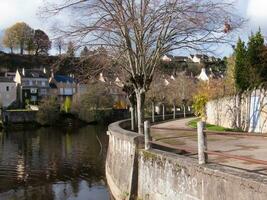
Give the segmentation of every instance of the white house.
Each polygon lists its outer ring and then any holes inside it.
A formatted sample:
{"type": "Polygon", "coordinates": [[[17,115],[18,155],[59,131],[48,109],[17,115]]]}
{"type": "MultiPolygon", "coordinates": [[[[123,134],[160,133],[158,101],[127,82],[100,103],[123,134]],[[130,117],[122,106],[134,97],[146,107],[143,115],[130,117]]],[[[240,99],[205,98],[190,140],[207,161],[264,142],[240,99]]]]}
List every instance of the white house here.
{"type": "Polygon", "coordinates": [[[203,67],[199,76],[197,78],[202,81],[209,81],[209,78],[206,73],[206,69],[204,68],[203,67]]]}
{"type": "Polygon", "coordinates": [[[0,77],[0,107],[7,107],[11,105],[12,103],[16,101],[17,95],[17,90],[16,83],[11,79],[7,77],[0,77]]]}
{"type": "Polygon", "coordinates": [[[162,61],[167,62],[171,62],[172,60],[172,56],[168,55],[164,55],[161,59],[162,61]]]}
{"type": "Polygon", "coordinates": [[[192,62],[197,63],[201,64],[199,63],[203,62],[208,62],[209,61],[209,57],[207,55],[201,54],[196,54],[194,55],[190,55],[190,57],[188,58],[190,58],[192,62]]]}
{"type": "Polygon", "coordinates": [[[48,95],[49,85],[48,80],[48,76],[45,69],[41,70],[35,69],[26,69],[25,71],[24,67],[21,71],[17,70],[16,73],[14,80],[19,88],[19,96],[20,102],[24,102],[27,100],[34,103],[38,102],[40,99],[48,95]]]}

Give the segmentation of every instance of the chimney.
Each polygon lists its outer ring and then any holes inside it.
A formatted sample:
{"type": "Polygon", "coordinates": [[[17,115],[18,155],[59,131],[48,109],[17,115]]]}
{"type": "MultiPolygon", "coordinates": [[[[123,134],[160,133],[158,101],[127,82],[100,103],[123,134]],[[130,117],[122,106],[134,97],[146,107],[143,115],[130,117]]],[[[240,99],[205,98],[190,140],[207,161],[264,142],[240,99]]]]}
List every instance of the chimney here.
{"type": "Polygon", "coordinates": [[[46,68],[44,66],[43,70],[43,73],[46,74],[46,68]]]}
{"type": "Polygon", "coordinates": [[[23,67],[22,71],[22,75],[25,76],[25,69],[23,67]]]}

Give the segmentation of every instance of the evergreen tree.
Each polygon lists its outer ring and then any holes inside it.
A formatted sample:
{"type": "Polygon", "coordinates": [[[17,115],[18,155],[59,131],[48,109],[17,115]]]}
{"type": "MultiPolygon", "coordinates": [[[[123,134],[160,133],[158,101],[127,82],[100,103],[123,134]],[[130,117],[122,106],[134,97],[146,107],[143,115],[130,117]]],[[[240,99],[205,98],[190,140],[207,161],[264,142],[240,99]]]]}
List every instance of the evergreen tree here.
{"type": "Polygon", "coordinates": [[[264,39],[262,35],[260,29],[255,35],[253,34],[249,37],[247,53],[247,59],[250,71],[250,73],[249,73],[251,77],[250,85],[254,87],[259,85],[262,81],[266,80],[265,74],[264,71],[264,67],[263,62],[262,53],[264,49],[264,39]]]}
{"type": "Polygon", "coordinates": [[[249,88],[250,84],[249,75],[249,69],[247,63],[247,50],[244,42],[239,38],[235,49],[235,68],[234,73],[235,81],[235,85],[238,92],[242,92],[249,88]]]}

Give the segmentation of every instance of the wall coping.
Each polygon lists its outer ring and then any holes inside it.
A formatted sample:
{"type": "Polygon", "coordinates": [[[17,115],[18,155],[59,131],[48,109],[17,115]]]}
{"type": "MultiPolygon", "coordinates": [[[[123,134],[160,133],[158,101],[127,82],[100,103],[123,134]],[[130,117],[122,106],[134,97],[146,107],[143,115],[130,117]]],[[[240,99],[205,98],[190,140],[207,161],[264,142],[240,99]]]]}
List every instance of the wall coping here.
{"type": "Polygon", "coordinates": [[[131,120],[128,119],[119,121],[113,123],[108,126],[108,134],[113,135],[119,138],[120,139],[124,140],[128,140],[128,141],[132,142],[136,141],[137,138],[143,138],[144,136],[145,135],[141,135],[136,132],[131,131],[127,130],[126,130],[122,127],[126,127],[129,123],[130,125],[130,121],[131,120]]]}
{"type": "Polygon", "coordinates": [[[154,154],[154,156],[158,158],[162,158],[164,160],[168,160],[172,162],[177,162],[181,166],[192,166],[192,167],[202,171],[206,174],[211,175],[215,175],[219,177],[221,177],[225,179],[235,179],[244,182],[244,184],[248,181],[249,183],[260,184],[258,183],[265,185],[267,188],[267,179],[266,175],[262,175],[245,171],[246,170],[232,168],[227,166],[219,165],[215,163],[210,163],[202,165],[198,165],[197,159],[191,158],[186,156],[173,153],[156,149],[152,149],[148,150],[140,150],[141,154],[143,152],[154,154]]]}

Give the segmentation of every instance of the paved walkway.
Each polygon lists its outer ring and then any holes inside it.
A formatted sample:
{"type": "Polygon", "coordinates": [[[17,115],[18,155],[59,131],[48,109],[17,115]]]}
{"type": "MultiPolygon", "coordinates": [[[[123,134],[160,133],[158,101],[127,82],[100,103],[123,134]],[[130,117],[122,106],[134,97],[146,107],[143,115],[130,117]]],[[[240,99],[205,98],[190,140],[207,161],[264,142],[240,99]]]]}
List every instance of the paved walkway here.
{"type": "MultiPolygon", "coordinates": [[[[208,134],[207,139],[208,146],[208,150],[216,151],[233,155],[240,156],[262,160],[267,160],[267,137],[248,136],[228,135],[208,134]]],[[[184,131],[186,130],[168,130],[152,129],[155,128],[188,128],[187,123],[195,118],[188,118],[186,119],[181,119],[160,124],[152,126],[151,132],[153,139],[162,142],[172,145],[182,147],[188,147],[197,149],[197,134],[196,130],[184,131]]],[[[228,166],[262,174],[267,176],[267,165],[254,164],[249,162],[218,156],[213,156],[209,155],[209,162],[213,162],[228,166]]],[[[197,159],[197,155],[188,154],[186,155],[197,159]]]]}

